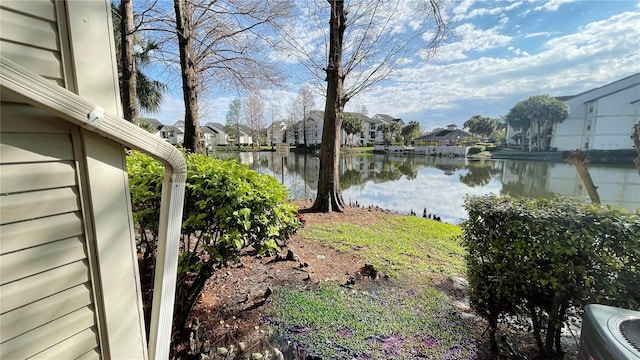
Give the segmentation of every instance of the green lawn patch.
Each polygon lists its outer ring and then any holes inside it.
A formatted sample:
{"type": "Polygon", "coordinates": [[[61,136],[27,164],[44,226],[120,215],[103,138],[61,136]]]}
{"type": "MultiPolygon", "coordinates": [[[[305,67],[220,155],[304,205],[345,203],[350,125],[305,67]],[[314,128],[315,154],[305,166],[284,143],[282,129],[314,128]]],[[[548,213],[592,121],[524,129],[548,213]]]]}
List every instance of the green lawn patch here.
{"type": "Polygon", "coordinates": [[[353,289],[336,284],[324,284],[308,289],[294,289],[282,288],[275,291],[270,304],[266,309],[266,321],[273,326],[280,341],[293,341],[303,346],[311,354],[323,359],[397,359],[420,358],[448,359],[475,358],[476,349],[461,319],[444,293],[431,286],[431,279],[434,273],[453,276],[465,273],[464,250],[460,242],[461,227],[418,217],[382,214],[371,225],[363,226],[339,222],[324,224],[310,224],[298,232],[301,236],[334,248],[339,251],[356,253],[379,270],[394,277],[397,281],[373,283],[366,291],[353,289]]]}
{"type": "Polygon", "coordinates": [[[336,223],[320,225],[312,224],[300,230],[299,234],[304,237],[332,247],[340,251],[356,253],[378,269],[392,276],[415,274],[428,275],[435,272],[447,275],[457,275],[465,273],[464,258],[465,251],[460,241],[461,230],[458,226],[418,217],[395,215],[381,214],[379,224],[367,227],[344,223],[336,223]]]}
{"type": "Polygon", "coordinates": [[[266,310],[267,318],[277,329],[278,337],[303,344],[310,353],[323,359],[339,359],[360,358],[383,359],[431,358],[474,358],[475,347],[467,335],[459,316],[452,311],[446,296],[430,287],[415,289],[396,289],[381,286],[370,291],[358,291],[335,285],[324,285],[313,291],[298,291],[284,288],[274,293],[272,303],[266,310]]]}
{"type": "Polygon", "coordinates": [[[340,149],[341,153],[352,153],[350,154],[357,153],[373,153],[374,149],[374,147],[367,147],[359,146],[357,147],[344,147],[340,149]]]}

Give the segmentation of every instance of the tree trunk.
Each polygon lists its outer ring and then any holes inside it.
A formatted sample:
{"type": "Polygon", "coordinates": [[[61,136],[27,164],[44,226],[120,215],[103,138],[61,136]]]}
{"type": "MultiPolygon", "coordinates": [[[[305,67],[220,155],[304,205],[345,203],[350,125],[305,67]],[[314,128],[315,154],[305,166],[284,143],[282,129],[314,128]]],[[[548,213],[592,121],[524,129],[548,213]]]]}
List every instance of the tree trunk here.
{"type": "Polygon", "coordinates": [[[636,150],[639,154],[637,158],[634,161],[634,162],[640,176],[640,122],[634,125],[634,127],[633,134],[632,132],[631,139],[633,140],[634,146],[636,150]]]}
{"type": "Polygon", "coordinates": [[[306,119],[303,118],[302,124],[303,128],[303,139],[304,147],[306,148],[308,147],[307,140],[307,132],[306,119]]]}
{"type": "Polygon", "coordinates": [[[563,158],[568,162],[574,165],[582,181],[586,188],[588,194],[590,198],[593,203],[600,204],[600,199],[597,190],[597,188],[594,184],[587,167],[590,159],[586,152],[579,150],[575,150],[571,151],[567,151],[562,154],[563,158]]]}
{"type": "Polygon", "coordinates": [[[344,95],[342,60],[343,38],[346,26],[346,15],[344,9],[344,1],[338,0],[330,0],[331,9],[330,22],[329,57],[326,71],[327,75],[327,89],[320,156],[320,172],[318,182],[317,197],[310,211],[327,212],[335,211],[340,212],[344,211],[345,206],[340,189],[339,178],[339,166],[340,134],[342,123],[344,106],[347,100],[344,95]]]}
{"type": "Polygon", "coordinates": [[[542,151],[541,142],[541,125],[539,120],[537,123],[537,151],[542,151]]]}
{"type": "Polygon", "coordinates": [[[132,0],[121,0],[120,6],[121,20],[121,52],[122,82],[123,118],[131,122],[135,121],[138,116],[137,97],[137,93],[136,64],[134,54],[134,31],[133,8],[132,0]]]}
{"type": "Polygon", "coordinates": [[[530,124],[528,133],[529,137],[528,142],[528,152],[530,152],[532,151],[533,139],[532,137],[533,133],[533,121],[531,121],[530,124]]]}
{"type": "Polygon", "coordinates": [[[239,122],[237,122],[236,125],[236,138],[237,148],[239,152],[241,147],[240,138],[240,131],[239,122]]]}
{"type": "Polygon", "coordinates": [[[185,132],[183,145],[187,151],[195,153],[201,153],[199,121],[199,113],[197,95],[197,78],[195,66],[193,59],[193,42],[191,25],[192,21],[192,13],[190,0],[174,0],[174,4],[176,16],[176,31],[178,39],[180,58],[180,62],[182,74],[183,95],[185,106],[185,132]]]}

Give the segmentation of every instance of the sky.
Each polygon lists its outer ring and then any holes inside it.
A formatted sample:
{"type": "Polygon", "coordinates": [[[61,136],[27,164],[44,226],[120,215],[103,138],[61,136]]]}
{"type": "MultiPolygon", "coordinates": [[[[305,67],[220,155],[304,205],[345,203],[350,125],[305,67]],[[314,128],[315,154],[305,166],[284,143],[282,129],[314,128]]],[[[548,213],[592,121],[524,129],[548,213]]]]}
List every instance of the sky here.
{"type": "MultiPolygon", "coordinates": [[[[559,0],[537,1],[464,0],[450,2],[445,17],[452,32],[444,44],[439,47],[435,57],[428,58],[419,50],[403,59],[400,66],[383,81],[354,97],[346,106],[346,111],[357,111],[365,105],[369,116],[380,113],[403,119],[406,123],[414,120],[419,122],[424,132],[453,123],[459,126],[476,114],[496,118],[504,115],[519,101],[535,95],[565,96],[578,94],[640,72],[640,0],[611,0],[589,1],[559,0]]],[[[300,88],[310,76],[302,66],[297,66],[295,57],[287,56],[287,84],[282,88],[263,91],[267,108],[276,110],[281,118],[287,117],[289,106],[300,88]]],[[[210,121],[224,123],[231,99],[241,96],[237,91],[217,89],[201,97],[203,109],[201,123],[210,121]]],[[[157,119],[166,124],[173,124],[184,116],[180,82],[175,79],[163,79],[169,86],[161,111],[156,114],[142,114],[157,119]]],[[[322,48],[323,37],[308,28],[307,12],[298,10],[298,19],[290,25],[307,24],[295,30],[312,46],[322,48]]],[[[412,27],[411,10],[407,5],[405,13],[397,16],[397,27],[412,27]]],[[[319,94],[315,100],[317,109],[324,109],[324,98],[319,94]]],[[[162,74],[162,69],[150,69],[150,75],[162,74]]]]}

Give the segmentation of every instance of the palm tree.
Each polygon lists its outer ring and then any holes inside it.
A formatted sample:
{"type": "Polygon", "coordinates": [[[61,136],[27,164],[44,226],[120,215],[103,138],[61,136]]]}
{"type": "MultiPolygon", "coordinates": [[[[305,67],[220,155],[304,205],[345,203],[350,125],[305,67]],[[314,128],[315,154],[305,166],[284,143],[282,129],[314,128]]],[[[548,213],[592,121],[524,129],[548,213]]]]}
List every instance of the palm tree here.
{"type": "MultiPolygon", "coordinates": [[[[164,83],[150,78],[141,71],[150,61],[150,53],[158,48],[157,44],[151,41],[146,41],[136,38],[135,41],[137,50],[134,55],[136,63],[136,76],[137,100],[139,108],[150,113],[157,113],[160,109],[163,98],[163,93],[167,87],[164,83]]],[[[121,42],[120,22],[121,14],[119,5],[111,3],[116,53],[117,58],[120,59],[122,55],[121,42]]],[[[121,62],[118,60],[118,71],[121,97],[123,93],[122,88],[122,75],[121,62]]]]}
{"type": "MultiPolygon", "coordinates": [[[[540,151],[542,146],[541,141],[541,127],[547,128],[547,127],[565,120],[569,114],[569,108],[567,104],[556,98],[545,95],[532,96],[516,104],[505,117],[509,125],[516,130],[522,130],[528,138],[528,151],[532,151],[534,125],[537,125],[537,140],[538,150],[540,151]]],[[[545,143],[545,149],[550,144],[545,143]]]]}

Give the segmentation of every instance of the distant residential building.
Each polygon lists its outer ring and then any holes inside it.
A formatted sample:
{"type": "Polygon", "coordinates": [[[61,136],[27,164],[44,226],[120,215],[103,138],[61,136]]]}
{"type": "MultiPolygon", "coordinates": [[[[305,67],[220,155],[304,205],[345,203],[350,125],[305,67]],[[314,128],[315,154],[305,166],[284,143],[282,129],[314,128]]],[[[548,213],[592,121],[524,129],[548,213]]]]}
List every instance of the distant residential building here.
{"type": "Polygon", "coordinates": [[[589,90],[574,96],[559,97],[570,107],[570,115],[561,123],[555,124],[551,139],[551,147],[559,150],[588,149],[606,150],[625,149],[633,149],[633,143],[630,137],[634,125],[640,121],[640,72],[630,76],[600,87],[589,90]]]}
{"type": "Polygon", "coordinates": [[[184,130],[175,126],[162,124],[161,122],[154,118],[139,118],[139,120],[145,121],[151,124],[155,131],[153,134],[166,141],[173,145],[182,144],[184,137],[184,130]]]}
{"type": "Polygon", "coordinates": [[[274,145],[284,143],[286,143],[286,137],[285,137],[287,126],[284,121],[277,121],[269,125],[266,130],[267,142],[268,145],[274,145]]]}
{"type": "Polygon", "coordinates": [[[218,144],[216,144],[216,132],[211,128],[201,124],[200,129],[200,140],[203,151],[208,151],[218,144]]]}
{"type": "Polygon", "coordinates": [[[178,128],[174,126],[170,125],[163,125],[160,130],[160,137],[165,140],[169,142],[170,144],[175,145],[182,144],[184,139],[184,132],[178,128]]]}
{"type": "Polygon", "coordinates": [[[200,133],[201,137],[204,142],[203,145],[212,147],[222,145],[228,145],[229,138],[224,131],[224,125],[217,123],[213,122],[209,122],[203,125],[200,125],[200,133]],[[203,138],[203,134],[205,134],[203,138]]]}
{"type": "Polygon", "coordinates": [[[286,137],[289,143],[296,145],[319,146],[321,143],[324,120],[324,112],[317,110],[311,110],[304,119],[294,124],[291,128],[287,128],[287,135],[286,137]]]}
{"type": "MultiPolygon", "coordinates": [[[[277,123],[280,128],[285,127],[283,138],[285,142],[291,145],[304,145],[306,136],[306,145],[311,147],[320,145],[322,140],[322,134],[324,122],[324,112],[319,110],[311,110],[304,120],[299,121],[292,126],[288,126],[283,122],[277,123]]],[[[344,130],[341,130],[341,134],[340,143],[359,146],[365,146],[368,144],[378,144],[383,142],[383,136],[379,129],[381,125],[390,123],[395,121],[403,125],[402,119],[392,117],[385,114],[378,114],[371,118],[364,114],[353,112],[346,113],[362,119],[364,123],[364,128],[362,132],[348,136],[344,130]]],[[[268,128],[267,130],[268,138],[270,133],[268,128]]]]}
{"type": "MultiPolygon", "coordinates": [[[[254,140],[252,136],[251,137],[252,129],[245,125],[240,125],[239,128],[239,134],[240,144],[243,145],[252,145],[254,142],[254,140]]],[[[257,141],[258,141],[258,139],[254,139],[257,141]]]]}
{"type": "Polygon", "coordinates": [[[436,131],[420,136],[413,140],[417,143],[422,142],[433,142],[441,146],[458,146],[462,140],[473,136],[468,132],[457,128],[457,125],[453,124],[449,124],[446,129],[436,131]]]}
{"type": "Polygon", "coordinates": [[[363,123],[363,131],[356,134],[351,135],[347,135],[344,130],[341,131],[341,135],[343,140],[343,143],[352,145],[363,146],[367,144],[375,142],[377,132],[375,130],[377,126],[382,123],[380,120],[375,120],[361,113],[348,112],[344,114],[348,114],[351,116],[362,119],[363,123]]]}
{"type": "Polygon", "coordinates": [[[402,119],[393,117],[387,114],[376,114],[371,118],[372,122],[368,125],[370,126],[369,131],[370,142],[372,142],[375,144],[383,144],[384,140],[383,133],[379,129],[381,125],[390,124],[394,122],[399,122],[401,127],[405,125],[402,119]]]}

